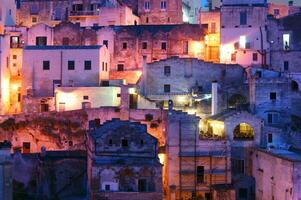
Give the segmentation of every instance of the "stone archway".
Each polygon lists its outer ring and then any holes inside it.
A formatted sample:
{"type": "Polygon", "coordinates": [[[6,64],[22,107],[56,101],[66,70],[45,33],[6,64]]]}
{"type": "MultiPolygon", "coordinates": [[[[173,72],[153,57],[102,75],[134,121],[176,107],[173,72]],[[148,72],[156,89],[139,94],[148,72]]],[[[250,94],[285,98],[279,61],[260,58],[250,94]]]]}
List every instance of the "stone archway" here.
{"type": "Polygon", "coordinates": [[[248,124],[246,123],[241,123],[237,125],[234,129],[233,134],[234,140],[253,140],[254,138],[254,128],[248,124]]]}

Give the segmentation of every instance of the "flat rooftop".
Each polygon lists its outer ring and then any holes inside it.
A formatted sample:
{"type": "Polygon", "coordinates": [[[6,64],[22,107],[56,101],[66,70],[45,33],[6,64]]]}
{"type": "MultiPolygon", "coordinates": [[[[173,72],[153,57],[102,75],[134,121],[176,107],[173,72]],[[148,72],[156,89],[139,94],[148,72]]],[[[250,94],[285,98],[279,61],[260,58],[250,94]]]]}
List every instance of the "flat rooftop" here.
{"type": "Polygon", "coordinates": [[[299,153],[284,149],[270,148],[272,149],[264,149],[258,148],[257,150],[271,155],[279,158],[287,160],[293,162],[301,162],[301,154],[299,153]]]}
{"type": "Polygon", "coordinates": [[[53,50],[64,49],[68,50],[68,49],[72,50],[81,49],[99,49],[103,46],[99,45],[89,46],[56,46],[50,45],[52,46],[48,45],[50,46],[46,45],[48,46],[25,46],[25,48],[23,49],[30,50],[53,50]]]}

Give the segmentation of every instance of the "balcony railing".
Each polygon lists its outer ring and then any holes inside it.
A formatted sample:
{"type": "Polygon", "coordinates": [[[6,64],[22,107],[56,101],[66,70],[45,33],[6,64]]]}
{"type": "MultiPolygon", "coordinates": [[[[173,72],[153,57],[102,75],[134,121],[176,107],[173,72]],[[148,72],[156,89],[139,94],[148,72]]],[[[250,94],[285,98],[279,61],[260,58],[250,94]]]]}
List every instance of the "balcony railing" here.
{"type": "Polygon", "coordinates": [[[11,43],[10,46],[10,48],[23,48],[23,44],[19,43],[11,43]]]}
{"type": "Polygon", "coordinates": [[[98,10],[95,10],[91,11],[70,11],[70,16],[91,16],[98,15],[99,13],[99,11],[98,10]]]}

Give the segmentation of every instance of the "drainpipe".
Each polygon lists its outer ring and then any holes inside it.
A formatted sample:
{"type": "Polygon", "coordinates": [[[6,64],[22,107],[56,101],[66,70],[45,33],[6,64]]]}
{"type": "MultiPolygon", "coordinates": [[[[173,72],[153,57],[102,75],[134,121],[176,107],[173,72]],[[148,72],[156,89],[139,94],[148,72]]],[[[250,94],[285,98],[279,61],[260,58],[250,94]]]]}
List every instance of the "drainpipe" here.
{"type": "Polygon", "coordinates": [[[211,110],[212,113],[210,114],[214,115],[218,113],[218,83],[217,81],[213,81],[212,84],[212,95],[211,110]]]}

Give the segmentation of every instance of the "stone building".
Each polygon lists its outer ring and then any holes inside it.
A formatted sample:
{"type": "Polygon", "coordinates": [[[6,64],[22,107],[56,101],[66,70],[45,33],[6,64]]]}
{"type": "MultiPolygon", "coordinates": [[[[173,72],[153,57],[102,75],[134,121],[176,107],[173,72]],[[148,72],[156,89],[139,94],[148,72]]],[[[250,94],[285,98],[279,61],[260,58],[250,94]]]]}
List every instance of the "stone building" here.
{"type": "Polygon", "coordinates": [[[0,3],[0,34],[3,34],[4,32],[4,28],[7,27],[14,26],[16,23],[16,4],[14,0],[1,0],[0,3]]]}
{"type": "Polygon", "coordinates": [[[147,57],[147,62],[151,62],[175,56],[184,57],[192,57],[201,59],[205,59],[206,47],[205,41],[204,39],[207,31],[205,27],[198,25],[180,24],[182,25],[149,25],[129,26],[101,27],[97,28],[98,42],[100,44],[106,44],[111,54],[111,60],[112,70],[122,71],[125,70],[142,69],[143,56],[147,57]]]}
{"type": "Polygon", "coordinates": [[[143,24],[179,24],[183,23],[182,4],[182,0],[173,0],[165,1],[167,0],[158,1],[152,0],[150,1],[138,0],[138,15],[140,18],[140,23],[143,24]]]}
{"type": "Polygon", "coordinates": [[[261,149],[259,148],[254,150],[253,155],[253,166],[252,173],[255,178],[256,182],[256,200],[280,199],[295,200],[300,199],[301,195],[300,188],[300,176],[301,158],[300,154],[286,149],[261,149]]]}
{"type": "Polygon", "coordinates": [[[164,151],[165,153],[164,169],[167,177],[164,183],[168,200],[175,200],[180,199],[187,200],[191,199],[222,200],[220,199],[230,200],[235,199],[235,193],[232,185],[231,184],[231,167],[230,156],[231,152],[229,143],[225,140],[215,140],[203,138],[201,137],[199,128],[200,118],[182,112],[169,110],[167,129],[166,146],[164,151]]]}
{"type": "Polygon", "coordinates": [[[174,57],[145,65],[142,78],[139,84],[139,94],[160,104],[164,107],[167,107],[168,100],[172,100],[175,109],[180,109],[190,113],[196,113],[200,116],[206,116],[211,115],[211,100],[214,94],[218,98],[216,110],[215,114],[229,107],[236,107],[236,104],[243,104],[247,103],[248,96],[247,92],[247,88],[244,83],[245,77],[245,71],[241,66],[237,65],[216,64],[191,58],[176,58],[174,57]],[[217,81],[215,94],[212,89],[212,88],[215,81],[217,81]]]}
{"type": "Polygon", "coordinates": [[[286,5],[284,5],[280,3],[268,3],[268,14],[273,16],[273,17],[278,19],[281,18],[300,12],[300,6],[286,5]]]}
{"type": "Polygon", "coordinates": [[[101,125],[91,123],[91,129],[88,138],[88,187],[90,199],[95,199],[106,198],[111,200],[123,198],[135,200],[154,199],[162,199],[162,166],[159,161],[158,152],[157,139],[147,133],[147,129],[145,125],[138,123],[113,119],[112,121],[108,121],[101,125]]]}
{"type": "MultiPolygon", "coordinates": [[[[300,77],[300,49],[301,45],[300,34],[300,25],[301,13],[296,14],[292,15],[279,19],[270,18],[268,22],[269,22],[268,29],[268,34],[270,42],[270,53],[269,57],[270,57],[271,68],[277,71],[285,72],[291,74],[292,77],[300,77]]],[[[300,84],[301,83],[299,80],[295,80],[300,84]]]]}
{"type": "Polygon", "coordinates": [[[0,168],[1,172],[0,187],[0,199],[5,200],[12,200],[13,198],[13,192],[12,169],[12,159],[10,154],[11,150],[11,143],[8,141],[2,141],[4,142],[0,142],[0,168]]]}
{"type": "Polygon", "coordinates": [[[19,0],[18,3],[19,5],[17,11],[17,24],[23,26],[30,27],[38,23],[44,23],[48,25],[52,26],[61,22],[70,20],[79,22],[82,26],[93,26],[93,24],[98,24],[99,16],[99,12],[100,8],[105,7],[115,7],[120,5],[120,2],[115,0],[106,0],[94,1],[90,0],[86,1],[62,0],[58,1],[55,0],[47,1],[19,0]]]}
{"type": "Polygon", "coordinates": [[[259,116],[264,120],[266,125],[270,126],[274,126],[283,128],[287,128],[291,122],[292,103],[292,99],[297,92],[292,91],[297,89],[292,88],[292,80],[283,76],[278,72],[268,70],[264,70],[259,68],[255,68],[251,70],[250,76],[248,82],[249,82],[250,102],[251,109],[255,115],[259,116]]]}
{"type": "Polygon", "coordinates": [[[259,65],[264,66],[267,64],[266,51],[268,47],[267,38],[266,28],[267,22],[267,9],[266,5],[265,0],[255,0],[251,1],[247,0],[240,1],[228,0],[224,0],[222,4],[221,11],[221,18],[220,61],[222,63],[236,63],[241,65],[245,67],[253,65],[259,65]]]}

